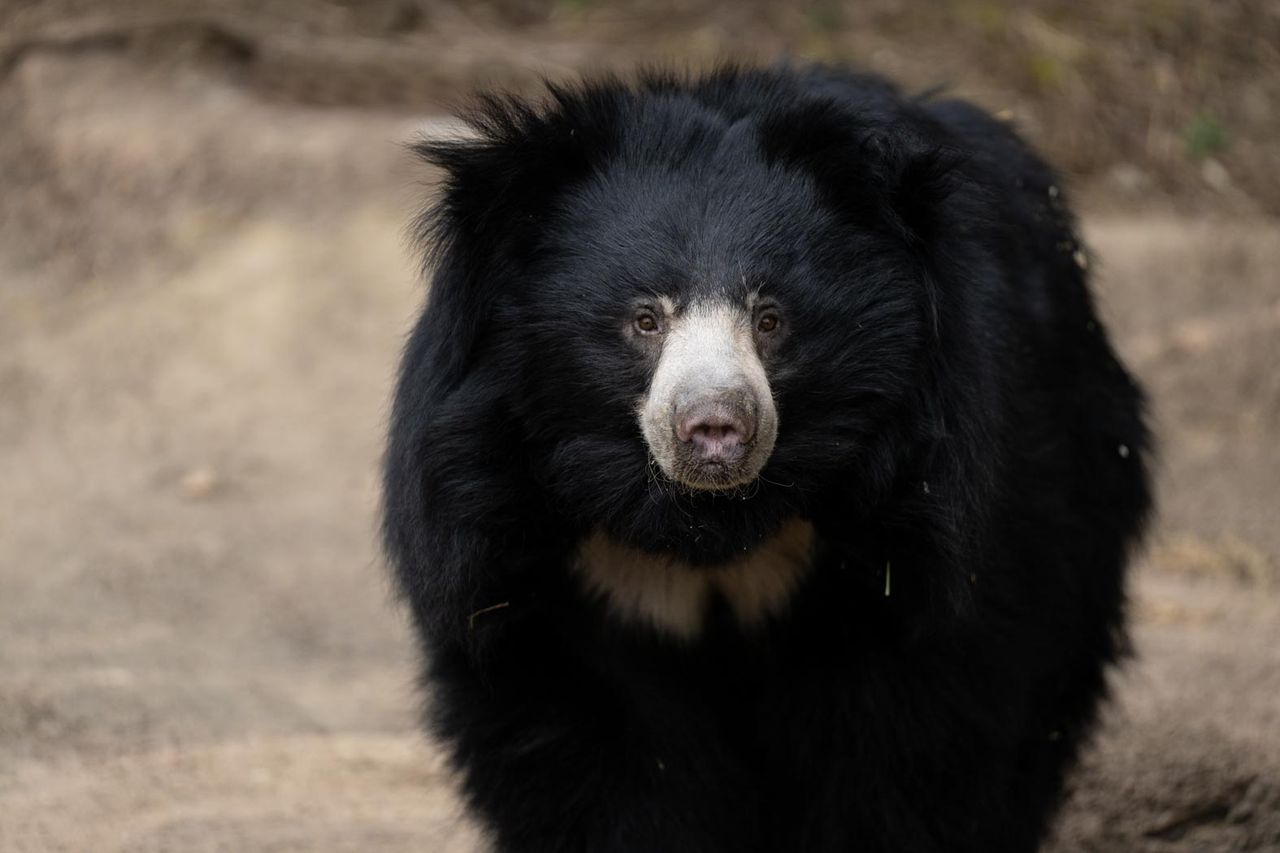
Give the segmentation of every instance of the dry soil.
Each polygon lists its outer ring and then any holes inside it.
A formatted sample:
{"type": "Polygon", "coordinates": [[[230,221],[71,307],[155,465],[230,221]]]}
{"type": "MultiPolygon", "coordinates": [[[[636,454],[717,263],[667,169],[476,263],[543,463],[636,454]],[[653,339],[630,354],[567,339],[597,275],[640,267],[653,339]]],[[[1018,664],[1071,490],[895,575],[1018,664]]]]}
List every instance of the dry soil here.
{"type": "MultiPolygon", "coordinates": [[[[459,815],[439,753],[418,734],[410,637],[389,593],[375,543],[376,468],[396,353],[422,292],[402,229],[425,191],[401,144],[430,123],[401,113],[268,103],[229,83],[181,68],[143,66],[115,53],[36,52],[13,64],[1,94],[4,228],[0,237],[0,849],[15,851],[472,850],[476,837],[459,815]]],[[[1280,851],[1280,451],[1280,232],[1274,219],[1085,211],[1101,300],[1121,350],[1149,388],[1162,445],[1160,522],[1133,578],[1135,659],[1115,677],[1115,702],[1071,789],[1053,851],[1280,851]]]]}

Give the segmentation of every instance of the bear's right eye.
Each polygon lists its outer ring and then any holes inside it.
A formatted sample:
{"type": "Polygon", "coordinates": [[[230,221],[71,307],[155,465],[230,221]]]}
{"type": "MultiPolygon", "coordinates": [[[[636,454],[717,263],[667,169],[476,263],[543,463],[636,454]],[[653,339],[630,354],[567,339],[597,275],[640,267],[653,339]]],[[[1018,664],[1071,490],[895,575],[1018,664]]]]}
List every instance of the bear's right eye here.
{"type": "Polygon", "coordinates": [[[655,335],[661,333],[662,329],[662,325],[657,316],[652,310],[644,309],[637,313],[634,319],[634,327],[641,335],[655,335]]]}

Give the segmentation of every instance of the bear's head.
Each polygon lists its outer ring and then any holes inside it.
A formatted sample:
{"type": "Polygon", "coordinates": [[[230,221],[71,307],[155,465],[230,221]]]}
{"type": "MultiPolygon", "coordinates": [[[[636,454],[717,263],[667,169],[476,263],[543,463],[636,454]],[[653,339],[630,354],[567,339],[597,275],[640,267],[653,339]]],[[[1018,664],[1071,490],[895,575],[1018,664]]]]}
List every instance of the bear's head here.
{"type": "Polygon", "coordinates": [[[430,298],[443,347],[436,382],[448,392],[482,372],[487,393],[501,397],[502,431],[519,443],[520,464],[551,513],[583,530],[601,528],[628,545],[704,563],[722,561],[775,533],[789,518],[860,512],[891,490],[900,465],[933,426],[924,410],[937,309],[923,243],[945,197],[954,165],[934,149],[915,149],[909,132],[884,133],[883,117],[865,121],[840,102],[774,91],[766,111],[740,109],[711,82],[696,92],[656,77],[645,82],[645,98],[616,82],[553,92],[552,103],[538,108],[514,99],[489,98],[469,117],[476,137],[422,143],[418,151],[447,172],[442,200],[423,220],[422,240],[435,247],[436,278],[430,298]]]}

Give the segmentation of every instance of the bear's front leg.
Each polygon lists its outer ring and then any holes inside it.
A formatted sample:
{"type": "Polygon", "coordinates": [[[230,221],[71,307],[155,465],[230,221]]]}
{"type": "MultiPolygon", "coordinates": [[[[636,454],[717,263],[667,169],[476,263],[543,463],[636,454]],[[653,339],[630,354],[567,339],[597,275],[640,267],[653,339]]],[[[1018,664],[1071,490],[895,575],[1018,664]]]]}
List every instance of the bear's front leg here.
{"type": "Polygon", "coordinates": [[[759,801],[747,775],[715,729],[709,713],[687,703],[653,693],[638,697],[580,663],[556,657],[553,650],[526,643],[496,664],[489,660],[482,666],[462,651],[435,654],[431,669],[433,730],[450,748],[471,808],[487,823],[497,850],[507,853],[591,851],[670,851],[677,853],[763,850],[759,801]]]}

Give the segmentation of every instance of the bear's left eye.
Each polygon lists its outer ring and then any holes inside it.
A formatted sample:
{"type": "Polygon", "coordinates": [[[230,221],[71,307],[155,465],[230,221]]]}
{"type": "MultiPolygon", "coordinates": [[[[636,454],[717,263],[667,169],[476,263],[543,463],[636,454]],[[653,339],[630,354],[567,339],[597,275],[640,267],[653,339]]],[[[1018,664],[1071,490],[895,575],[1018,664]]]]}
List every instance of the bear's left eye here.
{"type": "Polygon", "coordinates": [[[756,323],[757,331],[767,334],[773,332],[778,328],[780,321],[778,315],[771,311],[765,311],[758,316],[756,323]]]}
{"type": "Polygon", "coordinates": [[[643,309],[638,311],[634,319],[634,327],[640,334],[647,335],[654,335],[662,332],[662,326],[656,314],[651,309],[643,309]]]}

